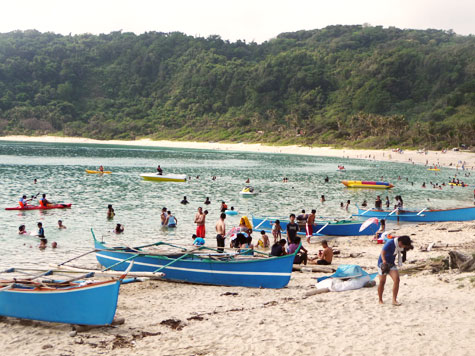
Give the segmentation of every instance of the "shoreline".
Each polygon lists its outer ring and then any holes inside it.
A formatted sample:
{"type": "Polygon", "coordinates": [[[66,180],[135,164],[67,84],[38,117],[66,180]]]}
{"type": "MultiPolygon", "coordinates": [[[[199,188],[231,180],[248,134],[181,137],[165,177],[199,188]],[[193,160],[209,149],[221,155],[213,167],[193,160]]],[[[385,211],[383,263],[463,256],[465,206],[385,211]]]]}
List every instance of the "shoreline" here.
{"type": "Polygon", "coordinates": [[[394,152],[390,149],[379,150],[377,149],[338,149],[330,147],[307,147],[295,145],[287,146],[273,146],[262,144],[240,143],[203,142],[189,141],[172,141],[164,140],[156,141],[149,139],[141,139],[132,141],[112,140],[100,140],[78,137],[38,136],[12,135],[0,137],[0,141],[4,141],[54,143],[76,143],[133,146],[150,147],[181,148],[201,149],[225,151],[238,151],[245,152],[287,154],[304,155],[328,157],[337,157],[349,159],[361,159],[381,161],[389,161],[401,163],[424,165],[437,165],[441,167],[457,169],[462,167],[463,163],[466,170],[473,170],[475,166],[475,154],[470,152],[450,151],[444,153],[437,151],[429,151],[425,154],[412,150],[402,151],[402,153],[394,152]]]}

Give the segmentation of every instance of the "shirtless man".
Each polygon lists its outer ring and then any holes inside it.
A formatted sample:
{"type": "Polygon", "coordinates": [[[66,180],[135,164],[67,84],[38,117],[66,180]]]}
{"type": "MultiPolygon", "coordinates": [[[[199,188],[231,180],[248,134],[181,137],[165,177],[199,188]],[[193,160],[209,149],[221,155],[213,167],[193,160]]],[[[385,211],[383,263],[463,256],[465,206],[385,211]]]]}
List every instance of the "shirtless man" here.
{"type": "Polygon", "coordinates": [[[306,234],[307,242],[310,243],[310,238],[312,237],[313,233],[313,227],[315,219],[316,210],[314,209],[313,209],[308,217],[306,225],[306,234]]]}
{"type": "Polygon", "coordinates": [[[216,237],[217,241],[217,251],[223,253],[224,251],[226,230],[225,225],[226,214],[221,212],[220,217],[215,226],[216,231],[217,235],[216,237]]]}
{"type": "Polygon", "coordinates": [[[206,216],[203,211],[201,206],[198,208],[198,212],[196,213],[194,221],[197,225],[196,233],[197,237],[200,237],[205,238],[205,220],[206,216]]]}

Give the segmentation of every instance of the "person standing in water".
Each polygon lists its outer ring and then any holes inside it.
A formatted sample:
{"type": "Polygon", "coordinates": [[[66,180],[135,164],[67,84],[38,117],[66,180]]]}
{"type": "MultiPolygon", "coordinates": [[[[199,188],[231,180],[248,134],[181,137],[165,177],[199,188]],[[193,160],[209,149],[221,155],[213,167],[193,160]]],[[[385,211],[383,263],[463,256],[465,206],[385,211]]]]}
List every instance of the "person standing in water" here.
{"type": "Polygon", "coordinates": [[[310,239],[313,235],[313,227],[315,219],[316,210],[314,209],[313,209],[308,217],[306,224],[306,234],[307,242],[310,243],[310,239]]]}
{"type": "Polygon", "coordinates": [[[107,218],[109,219],[113,219],[115,215],[114,208],[113,210],[112,204],[110,204],[108,205],[107,218]]]}
{"type": "Polygon", "coordinates": [[[225,224],[226,214],[221,212],[220,217],[215,226],[216,233],[217,233],[216,239],[217,239],[217,247],[218,252],[222,253],[224,252],[225,240],[226,229],[225,224]]]}
{"type": "Polygon", "coordinates": [[[198,212],[196,213],[194,221],[197,225],[196,233],[197,237],[200,237],[205,238],[205,220],[206,216],[203,211],[201,206],[198,208],[198,212]]]}
{"type": "Polygon", "coordinates": [[[157,168],[157,173],[158,175],[162,175],[163,174],[163,170],[161,168],[159,164],[157,168]]]}
{"type": "Polygon", "coordinates": [[[177,225],[177,221],[176,217],[172,215],[171,211],[168,211],[167,213],[166,226],[168,226],[170,228],[175,228],[177,225]]]}

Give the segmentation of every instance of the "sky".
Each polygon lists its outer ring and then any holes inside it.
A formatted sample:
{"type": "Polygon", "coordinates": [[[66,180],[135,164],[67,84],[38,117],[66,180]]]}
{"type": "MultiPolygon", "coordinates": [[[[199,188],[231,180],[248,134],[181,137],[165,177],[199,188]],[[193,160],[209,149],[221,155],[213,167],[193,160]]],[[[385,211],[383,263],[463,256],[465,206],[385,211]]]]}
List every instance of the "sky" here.
{"type": "Polygon", "coordinates": [[[279,33],[322,28],[331,25],[369,24],[375,26],[421,29],[434,29],[451,30],[462,35],[475,34],[475,0],[301,0],[238,0],[41,0],[0,0],[0,33],[18,30],[35,29],[42,32],[51,32],[64,34],[101,33],[109,33],[113,31],[133,32],[137,34],[149,31],[166,32],[180,31],[189,35],[206,37],[210,35],[218,35],[227,40],[233,41],[240,40],[262,42],[276,37],[279,33]]]}

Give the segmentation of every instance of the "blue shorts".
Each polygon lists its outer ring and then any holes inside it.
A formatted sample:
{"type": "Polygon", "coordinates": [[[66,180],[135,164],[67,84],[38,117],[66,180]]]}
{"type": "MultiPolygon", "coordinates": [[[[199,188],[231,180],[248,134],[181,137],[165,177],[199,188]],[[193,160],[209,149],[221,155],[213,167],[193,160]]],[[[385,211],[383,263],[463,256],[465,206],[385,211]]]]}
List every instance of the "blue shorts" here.
{"type": "MultiPolygon", "coordinates": [[[[396,265],[393,265],[390,269],[390,271],[394,271],[393,270],[397,271],[398,269],[396,265]]],[[[382,271],[379,265],[378,267],[378,275],[383,275],[382,271]]]]}

